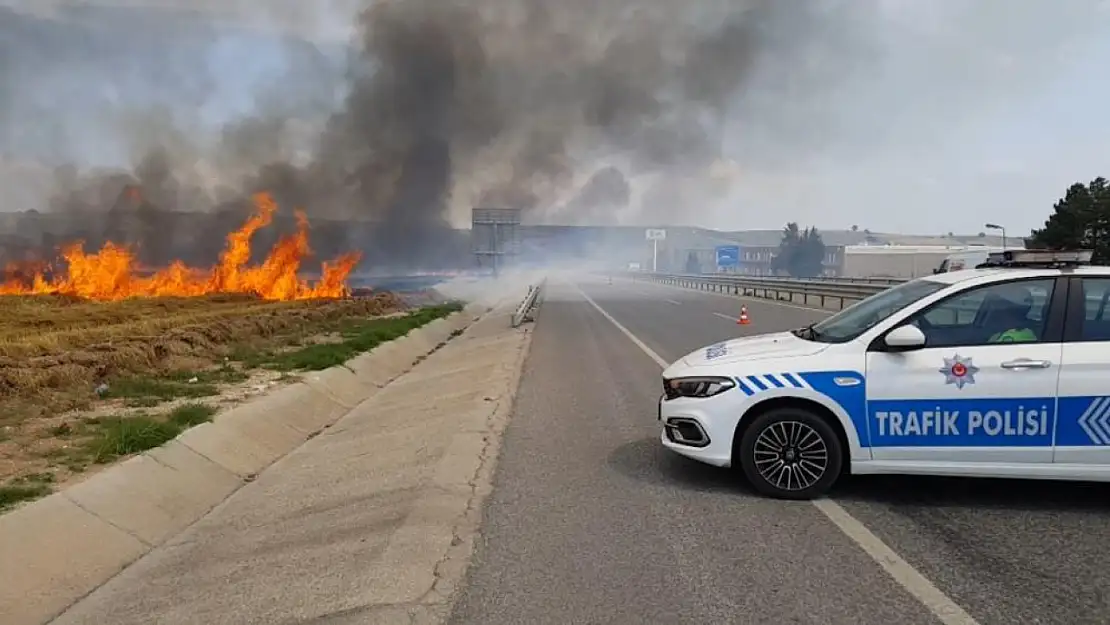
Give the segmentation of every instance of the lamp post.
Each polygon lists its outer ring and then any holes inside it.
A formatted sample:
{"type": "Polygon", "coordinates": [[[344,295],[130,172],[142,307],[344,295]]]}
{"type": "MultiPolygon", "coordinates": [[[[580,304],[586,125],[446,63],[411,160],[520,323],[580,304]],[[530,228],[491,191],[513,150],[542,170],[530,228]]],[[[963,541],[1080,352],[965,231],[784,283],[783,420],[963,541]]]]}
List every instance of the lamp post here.
{"type": "Polygon", "coordinates": [[[1005,251],[1007,246],[1007,242],[1006,231],[1004,227],[1000,225],[991,223],[985,223],[984,228],[998,230],[1001,232],[1002,240],[1002,246],[1005,251]]]}

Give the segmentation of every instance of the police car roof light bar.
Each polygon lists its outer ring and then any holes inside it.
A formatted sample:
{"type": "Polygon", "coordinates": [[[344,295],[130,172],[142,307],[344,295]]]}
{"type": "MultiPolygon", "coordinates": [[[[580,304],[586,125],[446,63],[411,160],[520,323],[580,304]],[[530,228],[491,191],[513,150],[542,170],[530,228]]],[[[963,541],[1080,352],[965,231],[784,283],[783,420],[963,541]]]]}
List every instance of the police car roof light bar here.
{"type": "Polygon", "coordinates": [[[1017,267],[1044,266],[1052,267],[1065,266],[1091,265],[1093,257],[1093,250],[1007,250],[1000,252],[991,253],[987,265],[1017,267]]]}

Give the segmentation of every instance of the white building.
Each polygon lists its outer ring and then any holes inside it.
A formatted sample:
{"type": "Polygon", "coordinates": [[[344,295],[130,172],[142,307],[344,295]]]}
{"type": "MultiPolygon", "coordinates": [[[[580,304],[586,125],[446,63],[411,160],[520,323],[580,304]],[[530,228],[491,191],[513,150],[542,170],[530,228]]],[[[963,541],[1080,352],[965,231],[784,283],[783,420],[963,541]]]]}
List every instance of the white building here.
{"type": "Polygon", "coordinates": [[[875,277],[914,278],[931,274],[947,256],[961,251],[976,250],[998,251],[1003,248],[971,245],[849,245],[844,248],[843,263],[841,273],[841,277],[875,277]]]}

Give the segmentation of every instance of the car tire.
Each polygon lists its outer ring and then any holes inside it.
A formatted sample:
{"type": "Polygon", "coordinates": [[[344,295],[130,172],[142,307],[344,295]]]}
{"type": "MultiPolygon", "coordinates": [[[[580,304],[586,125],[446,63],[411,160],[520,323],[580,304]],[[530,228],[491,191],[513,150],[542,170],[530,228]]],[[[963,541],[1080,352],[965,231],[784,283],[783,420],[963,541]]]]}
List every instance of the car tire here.
{"type": "Polygon", "coordinates": [[[744,433],[734,453],[739,455],[740,467],[750,483],[761,494],[778,499],[807,500],[822,496],[829,490],[840,476],[843,462],[843,448],[835,431],[826,420],[811,411],[797,408],[777,408],[758,415],[744,433]]]}

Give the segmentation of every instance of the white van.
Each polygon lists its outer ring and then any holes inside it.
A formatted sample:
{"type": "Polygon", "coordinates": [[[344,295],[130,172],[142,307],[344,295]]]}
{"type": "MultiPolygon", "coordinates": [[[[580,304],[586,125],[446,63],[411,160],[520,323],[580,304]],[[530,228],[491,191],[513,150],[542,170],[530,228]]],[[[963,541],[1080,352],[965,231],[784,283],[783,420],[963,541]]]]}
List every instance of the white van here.
{"type": "Polygon", "coordinates": [[[933,272],[935,274],[945,273],[967,269],[972,269],[988,260],[990,253],[1004,251],[1005,248],[985,247],[969,249],[948,255],[933,272]]]}

